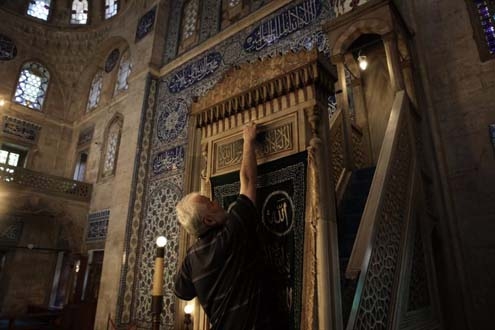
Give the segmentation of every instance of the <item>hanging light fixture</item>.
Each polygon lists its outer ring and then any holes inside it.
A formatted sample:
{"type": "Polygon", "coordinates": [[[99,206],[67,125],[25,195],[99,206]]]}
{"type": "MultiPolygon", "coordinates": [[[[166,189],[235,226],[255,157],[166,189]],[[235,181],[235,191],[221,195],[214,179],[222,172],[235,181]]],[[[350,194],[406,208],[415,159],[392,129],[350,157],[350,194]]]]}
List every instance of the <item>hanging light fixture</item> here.
{"type": "Polygon", "coordinates": [[[359,51],[358,57],[357,59],[359,66],[362,71],[365,71],[368,65],[367,57],[365,55],[361,55],[361,51],[359,51]]]}

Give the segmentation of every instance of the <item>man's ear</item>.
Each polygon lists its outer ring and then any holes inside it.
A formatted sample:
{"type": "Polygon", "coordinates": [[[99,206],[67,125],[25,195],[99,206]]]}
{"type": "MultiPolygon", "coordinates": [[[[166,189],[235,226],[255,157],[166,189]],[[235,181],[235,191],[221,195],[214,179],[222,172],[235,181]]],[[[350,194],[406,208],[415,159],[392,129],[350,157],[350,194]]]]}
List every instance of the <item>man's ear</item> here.
{"type": "Polygon", "coordinates": [[[216,221],[212,218],[205,216],[202,219],[204,224],[210,227],[214,226],[216,225],[216,221]]]}

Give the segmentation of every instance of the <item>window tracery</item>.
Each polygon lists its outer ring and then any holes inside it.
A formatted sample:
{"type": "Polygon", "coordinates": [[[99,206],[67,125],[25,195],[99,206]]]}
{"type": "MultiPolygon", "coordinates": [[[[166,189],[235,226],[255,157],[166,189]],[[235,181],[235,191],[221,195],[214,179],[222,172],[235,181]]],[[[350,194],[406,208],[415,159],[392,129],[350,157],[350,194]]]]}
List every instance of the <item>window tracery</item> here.
{"type": "Polygon", "coordinates": [[[118,158],[118,151],[120,143],[121,133],[122,128],[123,124],[123,117],[120,115],[116,115],[112,120],[106,130],[105,139],[105,147],[103,159],[101,167],[101,173],[100,177],[105,178],[111,176],[115,174],[117,160],[118,158]]]}
{"type": "Polygon", "coordinates": [[[185,2],[182,13],[181,36],[181,43],[179,48],[179,52],[183,51],[188,48],[192,45],[197,43],[199,34],[199,16],[200,4],[198,0],[190,0],[185,2]]]}
{"type": "Polygon", "coordinates": [[[27,62],[22,68],[19,77],[14,98],[14,102],[35,110],[41,110],[46,94],[50,77],[49,71],[44,66],[39,63],[33,62],[27,62]]]}
{"type": "Polygon", "coordinates": [[[117,95],[124,91],[128,89],[128,78],[132,70],[132,66],[129,53],[127,50],[126,52],[124,52],[121,58],[115,86],[114,95],[117,95]]]}
{"type": "Polygon", "coordinates": [[[471,22],[473,27],[475,40],[478,46],[480,57],[482,61],[495,58],[495,0],[466,0],[471,18],[471,22]]]}
{"type": "Polygon", "coordinates": [[[195,33],[197,29],[197,25],[199,9],[199,4],[197,0],[189,0],[185,5],[183,15],[184,22],[183,24],[182,33],[183,39],[187,39],[195,33]]]}
{"type": "Polygon", "coordinates": [[[118,0],[105,0],[105,19],[108,19],[116,15],[118,11],[118,0]]]}
{"type": "Polygon", "coordinates": [[[103,82],[103,73],[100,69],[95,75],[92,81],[88,99],[87,108],[87,112],[91,111],[92,110],[97,107],[100,100],[103,82]]]}
{"type": "Polygon", "coordinates": [[[52,0],[31,0],[29,3],[27,11],[27,15],[43,20],[48,20],[48,17],[50,13],[51,1],[52,0]]]}
{"type": "Polygon", "coordinates": [[[86,0],[75,0],[72,2],[71,19],[71,24],[87,24],[88,18],[88,1],[86,0]]]}

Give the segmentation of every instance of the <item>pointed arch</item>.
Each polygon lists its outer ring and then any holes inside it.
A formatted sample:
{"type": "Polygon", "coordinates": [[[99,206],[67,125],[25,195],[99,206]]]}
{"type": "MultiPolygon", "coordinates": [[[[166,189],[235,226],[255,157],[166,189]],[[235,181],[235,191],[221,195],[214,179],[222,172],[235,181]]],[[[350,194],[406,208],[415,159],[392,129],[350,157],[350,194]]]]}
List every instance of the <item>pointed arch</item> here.
{"type": "Polygon", "coordinates": [[[91,111],[92,110],[97,107],[99,103],[103,85],[103,70],[98,70],[92,80],[89,93],[87,107],[87,112],[91,111]]]}
{"type": "Polygon", "coordinates": [[[116,113],[110,121],[105,129],[104,138],[104,144],[100,167],[100,179],[104,179],[115,175],[117,162],[123,124],[124,118],[122,114],[116,113]]]}
{"type": "Polygon", "coordinates": [[[362,34],[377,34],[383,36],[392,31],[392,28],[386,21],[378,19],[365,19],[363,20],[359,20],[354,23],[343,33],[339,36],[335,42],[333,47],[332,54],[340,54],[344,53],[351,44],[355,40],[362,34]]]}
{"type": "Polygon", "coordinates": [[[119,69],[117,75],[114,91],[114,96],[115,96],[127,90],[128,88],[128,79],[132,71],[132,64],[129,49],[126,49],[122,54],[119,65],[119,69]]]}
{"type": "Polygon", "coordinates": [[[44,65],[38,62],[30,61],[24,64],[21,68],[17,82],[16,88],[13,100],[14,102],[35,110],[41,110],[46,96],[50,79],[50,73],[44,65]]]}

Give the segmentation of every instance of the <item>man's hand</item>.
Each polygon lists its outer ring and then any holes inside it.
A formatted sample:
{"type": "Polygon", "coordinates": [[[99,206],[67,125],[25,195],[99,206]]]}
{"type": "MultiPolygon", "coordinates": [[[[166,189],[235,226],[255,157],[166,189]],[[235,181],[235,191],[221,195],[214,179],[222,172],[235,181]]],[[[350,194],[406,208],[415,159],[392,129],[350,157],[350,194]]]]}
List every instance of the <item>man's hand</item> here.
{"type": "Polygon", "coordinates": [[[256,158],[255,153],[255,142],[257,130],[257,126],[254,122],[250,122],[244,126],[243,135],[244,142],[243,143],[243,151],[241,167],[240,172],[240,194],[247,196],[255,205],[256,201],[256,188],[257,166],[256,158]]]}
{"type": "Polygon", "coordinates": [[[255,122],[250,122],[244,126],[243,137],[243,138],[245,142],[254,143],[254,142],[256,138],[257,130],[257,126],[255,122]]]}

